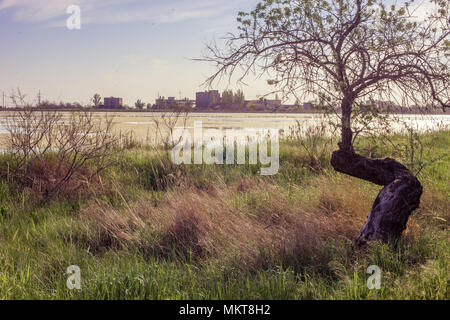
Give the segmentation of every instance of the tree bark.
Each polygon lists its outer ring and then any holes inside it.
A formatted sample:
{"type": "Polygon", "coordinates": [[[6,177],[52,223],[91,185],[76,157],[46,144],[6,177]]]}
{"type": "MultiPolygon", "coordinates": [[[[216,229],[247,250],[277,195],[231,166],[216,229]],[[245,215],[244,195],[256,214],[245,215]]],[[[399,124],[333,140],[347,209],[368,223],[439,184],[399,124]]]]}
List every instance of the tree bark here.
{"type": "Polygon", "coordinates": [[[369,159],[355,153],[350,148],[341,148],[333,153],[331,163],[336,171],[384,186],[376,199],[371,211],[364,226],[359,235],[354,242],[355,248],[361,248],[369,241],[380,240],[384,242],[393,241],[397,240],[406,228],[408,219],[412,212],[419,207],[422,190],[422,186],[418,180],[406,167],[394,160],[389,158],[383,159],[369,159]]]}
{"type": "Polygon", "coordinates": [[[342,140],[339,146],[340,150],[350,153],[353,153],[353,147],[352,143],[353,137],[353,132],[351,128],[351,116],[353,100],[349,95],[343,99],[341,106],[342,113],[341,124],[341,136],[342,140]]]}

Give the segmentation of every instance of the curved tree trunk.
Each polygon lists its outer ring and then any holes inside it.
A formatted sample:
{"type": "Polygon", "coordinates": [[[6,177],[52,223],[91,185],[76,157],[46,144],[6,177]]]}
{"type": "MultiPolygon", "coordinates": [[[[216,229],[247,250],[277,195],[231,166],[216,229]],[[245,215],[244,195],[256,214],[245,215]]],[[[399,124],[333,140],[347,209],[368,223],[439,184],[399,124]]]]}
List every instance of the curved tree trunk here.
{"type": "Polygon", "coordinates": [[[343,149],[333,152],[331,163],[336,171],[369,181],[384,187],[377,197],[366,222],[359,235],[354,242],[355,247],[359,248],[363,246],[369,241],[380,240],[386,242],[389,240],[397,240],[406,228],[407,222],[410,215],[413,211],[419,207],[422,190],[422,186],[418,180],[406,167],[394,160],[389,158],[383,159],[369,159],[357,154],[351,148],[343,149]]]}

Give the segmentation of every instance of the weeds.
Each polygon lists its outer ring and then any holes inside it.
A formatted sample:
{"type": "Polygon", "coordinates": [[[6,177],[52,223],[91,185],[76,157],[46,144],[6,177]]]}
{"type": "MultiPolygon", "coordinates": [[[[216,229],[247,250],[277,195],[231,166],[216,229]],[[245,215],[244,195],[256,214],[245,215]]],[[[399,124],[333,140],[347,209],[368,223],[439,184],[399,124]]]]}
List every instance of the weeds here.
{"type": "Polygon", "coordinates": [[[306,152],[308,161],[307,166],[314,171],[319,172],[325,167],[326,159],[333,142],[333,132],[330,132],[330,126],[323,120],[313,126],[309,126],[305,127],[298,119],[295,126],[290,127],[290,132],[288,136],[288,139],[296,141],[303,149],[306,152]]]}

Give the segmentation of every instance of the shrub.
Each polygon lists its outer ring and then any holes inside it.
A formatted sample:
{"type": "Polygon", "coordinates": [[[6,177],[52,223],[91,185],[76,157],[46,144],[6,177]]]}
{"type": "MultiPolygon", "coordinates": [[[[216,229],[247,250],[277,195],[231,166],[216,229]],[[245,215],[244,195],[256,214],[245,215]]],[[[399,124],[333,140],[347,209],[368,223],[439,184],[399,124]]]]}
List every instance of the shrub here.
{"type": "Polygon", "coordinates": [[[303,126],[301,122],[297,120],[295,125],[290,127],[290,131],[288,139],[298,142],[307,155],[308,163],[308,167],[314,171],[320,171],[325,167],[326,157],[330,152],[333,143],[332,134],[331,137],[333,127],[326,124],[326,122],[322,121],[315,125],[311,125],[303,126]]]}
{"type": "Polygon", "coordinates": [[[20,186],[24,188],[30,188],[33,192],[46,199],[59,195],[70,195],[95,179],[101,171],[113,164],[112,157],[117,151],[116,144],[117,139],[112,131],[113,125],[112,118],[95,118],[92,112],[73,112],[67,115],[57,111],[46,112],[28,108],[16,112],[7,119],[7,129],[10,133],[8,146],[13,157],[10,164],[14,177],[20,186]]]}

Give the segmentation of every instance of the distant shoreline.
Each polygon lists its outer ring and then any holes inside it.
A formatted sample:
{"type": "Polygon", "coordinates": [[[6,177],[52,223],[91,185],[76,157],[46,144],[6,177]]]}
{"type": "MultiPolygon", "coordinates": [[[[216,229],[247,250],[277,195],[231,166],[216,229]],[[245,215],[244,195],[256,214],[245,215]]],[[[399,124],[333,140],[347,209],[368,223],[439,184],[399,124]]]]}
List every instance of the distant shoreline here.
{"type": "MultiPolygon", "coordinates": [[[[39,111],[51,111],[74,112],[87,111],[91,112],[106,113],[154,113],[173,112],[178,110],[152,110],[144,109],[146,110],[128,109],[106,109],[84,108],[69,108],[65,109],[61,108],[33,108],[34,110],[39,111]]],[[[222,110],[189,110],[189,113],[207,113],[216,114],[220,113],[241,114],[322,114],[325,112],[314,110],[301,110],[291,111],[287,110],[283,111],[250,111],[252,110],[244,111],[222,110]]],[[[408,115],[450,115],[450,112],[438,111],[434,111],[424,110],[423,112],[411,111],[412,112],[402,111],[398,111],[390,112],[390,114],[401,115],[403,114],[408,115]]],[[[20,111],[25,109],[21,108],[0,108],[0,112],[20,111]]],[[[384,111],[380,113],[385,114],[384,111]]]]}

